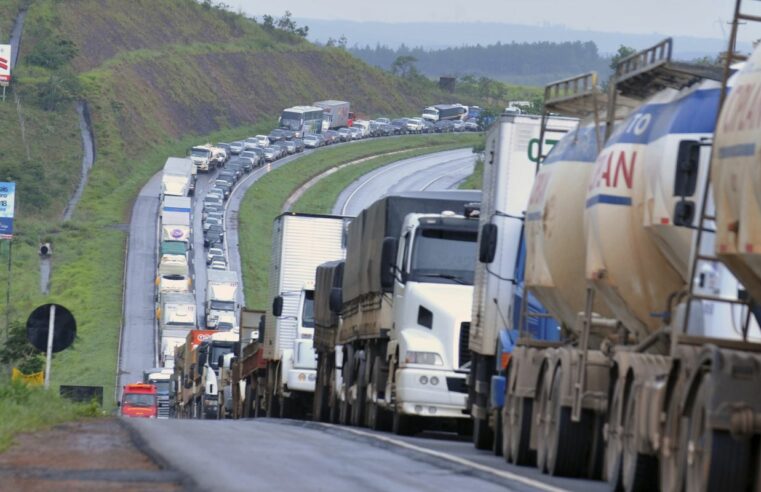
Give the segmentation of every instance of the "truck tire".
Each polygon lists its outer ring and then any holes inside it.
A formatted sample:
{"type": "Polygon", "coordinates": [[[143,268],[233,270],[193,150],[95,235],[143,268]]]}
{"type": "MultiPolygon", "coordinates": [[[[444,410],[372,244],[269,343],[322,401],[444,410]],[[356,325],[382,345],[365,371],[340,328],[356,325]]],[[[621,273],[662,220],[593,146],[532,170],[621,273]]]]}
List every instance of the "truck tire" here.
{"type": "Polygon", "coordinates": [[[366,388],[367,375],[365,374],[367,367],[367,355],[372,353],[367,347],[366,350],[358,351],[356,355],[358,361],[354,378],[353,378],[356,385],[355,397],[351,404],[351,426],[363,427],[365,418],[364,413],[367,393],[366,388]]]}
{"type": "Polygon", "coordinates": [[[577,423],[571,420],[571,407],[563,406],[561,397],[562,373],[563,366],[557,366],[552,382],[550,393],[550,413],[546,428],[547,447],[546,466],[548,473],[554,476],[580,477],[585,476],[589,467],[592,439],[594,435],[594,418],[589,412],[583,411],[581,421],[577,423]]]}
{"type": "MultiPolygon", "coordinates": [[[[489,402],[489,394],[479,390],[479,386],[482,388],[490,388],[490,366],[486,357],[474,353],[472,361],[474,365],[471,369],[471,384],[469,388],[470,401],[485,412],[488,412],[489,402]]],[[[491,450],[494,437],[492,429],[489,426],[488,417],[483,419],[476,416],[471,407],[471,413],[473,420],[473,442],[476,449],[485,450],[491,450]]]]}
{"type": "Polygon", "coordinates": [[[385,388],[385,382],[382,376],[383,366],[383,359],[379,356],[374,356],[373,365],[371,371],[372,392],[376,393],[368,398],[366,413],[366,423],[368,427],[374,430],[386,431],[391,430],[392,422],[388,411],[377,404],[377,400],[379,396],[379,388],[385,388]]]}
{"type": "Polygon", "coordinates": [[[735,438],[727,431],[712,428],[708,420],[708,414],[712,407],[710,399],[713,392],[711,375],[705,375],[694,401],[690,419],[686,485],[686,490],[698,492],[720,490],[734,491],[752,490],[752,442],[750,436],[735,438]]]}
{"type": "Polygon", "coordinates": [[[414,428],[414,416],[407,415],[402,413],[396,408],[394,409],[392,423],[392,430],[394,434],[406,436],[412,435],[415,433],[414,428]]]}
{"type": "Polygon", "coordinates": [[[502,453],[506,459],[517,465],[526,466],[531,466],[535,465],[536,459],[536,452],[530,449],[530,440],[533,409],[533,400],[530,398],[523,398],[511,395],[509,398],[505,400],[508,411],[503,417],[503,450],[506,446],[509,449],[507,454],[502,453]]]}
{"type": "Polygon", "coordinates": [[[641,491],[658,490],[658,462],[656,456],[639,453],[637,449],[637,435],[636,430],[639,426],[636,399],[633,391],[627,398],[623,430],[624,428],[622,447],[623,454],[622,463],[622,486],[625,491],[641,491]]]}
{"type": "Polygon", "coordinates": [[[617,381],[613,392],[613,396],[609,407],[609,411],[607,427],[607,440],[605,450],[605,477],[612,491],[618,491],[622,489],[621,479],[622,463],[622,418],[624,399],[624,386],[621,382],[617,381]]]}
{"type": "Polygon", "coordinates": [[[492,447],[492,451],[495,456],[502,456],[503,452],[502,445],[503,436],[502,429],[502,408],[495,410],[495,425],[493,431],[492,447]]]}
{"type": "Polygon", "coordinates": [[[243,417],[247,419],[253,417],[253,397],[250,384],[246,384],[246,388],[245,399],[243,405],[243,417]]]}
{"type": "Polygon", "coordinates": [[[484,450],[490,449],[493,441],[493,433],[489,426],[487,419],[482,419],[473,417],[473,434],[472,436],[475,449],[484,450]]]}
{"type": "Polygon", "coordinates": [[[682,392],[675,389],[668,406],[664,431],[659,451],[659,465],[660,491],[665,492],[682,492],[684,485],[684,473],[686,462],[689,427],[689,419],[682,416],[681,407],[682,392]]]}

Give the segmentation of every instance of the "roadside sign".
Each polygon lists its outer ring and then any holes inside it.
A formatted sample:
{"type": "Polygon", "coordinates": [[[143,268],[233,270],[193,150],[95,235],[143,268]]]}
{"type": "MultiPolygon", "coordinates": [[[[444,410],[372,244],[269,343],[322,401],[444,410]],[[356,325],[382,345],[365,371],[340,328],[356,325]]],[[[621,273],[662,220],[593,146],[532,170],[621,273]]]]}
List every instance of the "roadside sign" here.
{"type": "Polygon", "coordinates": [[[13,235],[13,224],[15,208],[15,182],[0,182],[0,239],[12,239],[13,235]]]}
{"type": "Polygon", "coordinates": [[[76,321],[71,312],[63,306],[55,304],[47,304],[38,307],[31,313],[27,321],[27,340],[42,353],[49,348],[54,354],[67,348],[74,342],[76,335],[76,321]],[[50,339],[51,324],[53,329],[52,339],[50,339]]]}
{"type": "Polygon", "coordinates": [[[11,45],[7,44],[0,44],[0,86],[9,86],[11,79],[11,62],[12,58],[11,45]]]}

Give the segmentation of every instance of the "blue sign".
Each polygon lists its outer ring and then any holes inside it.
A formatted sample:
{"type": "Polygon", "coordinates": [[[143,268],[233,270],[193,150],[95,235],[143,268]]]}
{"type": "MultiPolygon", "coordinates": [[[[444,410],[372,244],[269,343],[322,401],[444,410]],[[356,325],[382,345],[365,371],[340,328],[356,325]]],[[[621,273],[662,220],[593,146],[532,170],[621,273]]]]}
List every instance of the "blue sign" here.
{"type": "Polygon", "coordinates": [[[0,182],[0,238],[5,239],[11,239],[13,235],[13,223],[15,208],[15,182],[0,182]]]}

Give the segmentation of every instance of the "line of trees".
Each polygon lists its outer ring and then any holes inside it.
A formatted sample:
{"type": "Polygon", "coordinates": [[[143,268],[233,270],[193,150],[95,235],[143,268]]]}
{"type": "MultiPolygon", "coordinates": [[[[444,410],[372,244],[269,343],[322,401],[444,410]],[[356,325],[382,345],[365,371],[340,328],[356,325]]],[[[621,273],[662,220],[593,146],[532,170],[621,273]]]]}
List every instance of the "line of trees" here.
{"type": "Polygon", "coordinates": [[[595,42],[570,42],[498,43],[485,46],[480,45],[456,47],[441,49],[410,48],[403,44],[397,50],[382,45],[360,47],[356,45],[350,48],[351,53],[368,63],[392,71],[394,62],[401,57],[413,57],[416,61],[416,68],[423,74],[433,78],[442,75],[460,76],[469,74],[518,83],[541,84],[585,71],[596,70],[603,75],[609,71],[610,58],[600,55],[595,42]]]}

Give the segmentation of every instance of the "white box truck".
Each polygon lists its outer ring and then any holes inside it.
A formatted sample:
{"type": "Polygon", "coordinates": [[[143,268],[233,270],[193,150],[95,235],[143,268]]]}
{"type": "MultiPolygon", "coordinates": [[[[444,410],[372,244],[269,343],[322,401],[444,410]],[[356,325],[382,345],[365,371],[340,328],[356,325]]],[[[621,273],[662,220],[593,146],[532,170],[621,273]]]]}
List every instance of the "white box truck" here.
{"type": "Polygon", "coordinates": [[[345,233],[349,218],[335,216],[286,213],[276,218],[273,224],[273,235],[269,289],[272,305],[266,314],[264,334],[264,357],[267,362],[267,413],[271,416],[296,417],[311,409],[316,377],[316,355],[313,344],[314,326],[314,287],[316,267],[325,262],[343,258],[345,254],[345,233]]]}
{"type": "MultiPolygon", "coordinates": [[[[207,296],[205,309],[206,315],[206,328],[215,330],[220,322],[225,323],[230,322],[237,325],[236,311],[237,307],[236,302],[237,292],[239,285],[237,273],[233,271],[217,270],[209,269],[207,273],[207,285],[206,296],[207,296]]],[[[235,325],[227,328],[234,329],[235,325]]]]}
{"type": "Polygon", "coordinates": [[[196,168],[191,159],[187,158],[169,157],[164,166],[161,187],[161,197],[167,195],[185,197],[193,194],[195,188],[196,168]]]}
{"type": "Polygon", "coordinates": [[[350,103],[345,101],[331,100],[314,102],[314,107],[319,107],[323,109],[323,123],[322,130],[334,129],[352,126],[353,113],[351,113],[350,107],[350,103]]]}

